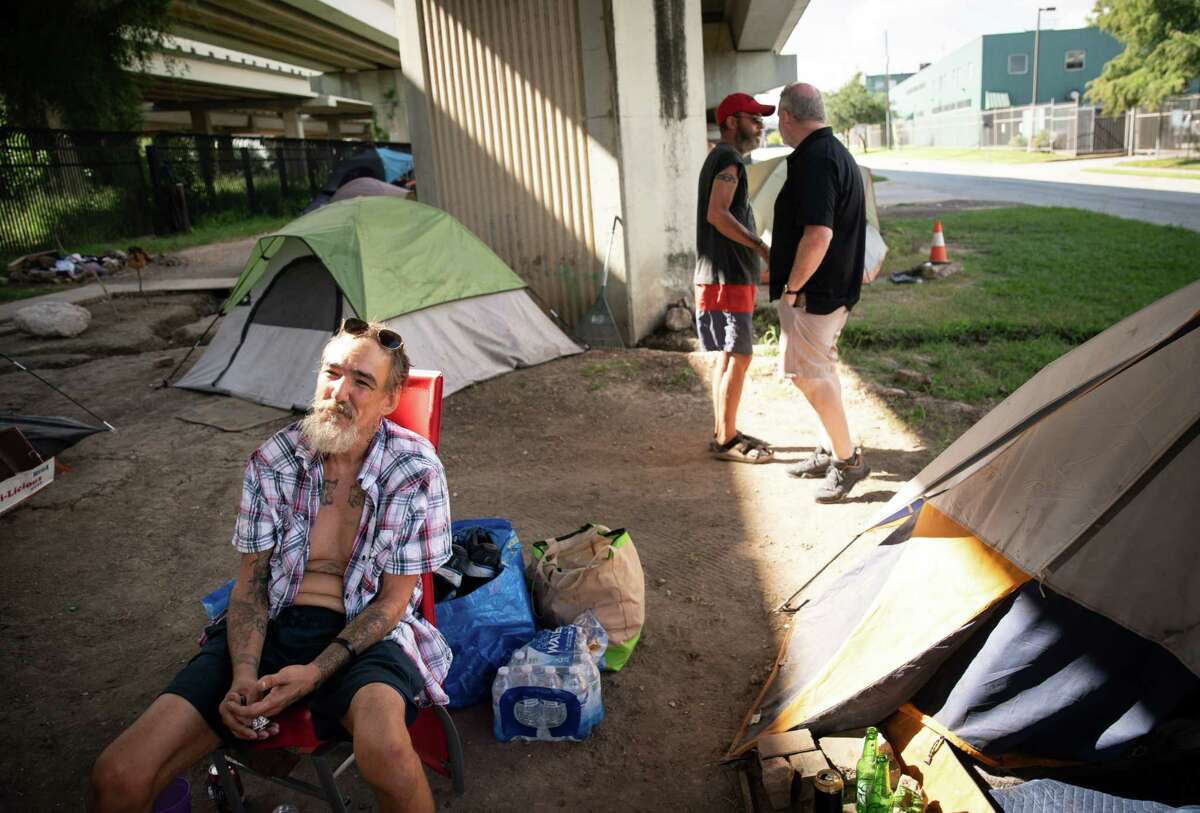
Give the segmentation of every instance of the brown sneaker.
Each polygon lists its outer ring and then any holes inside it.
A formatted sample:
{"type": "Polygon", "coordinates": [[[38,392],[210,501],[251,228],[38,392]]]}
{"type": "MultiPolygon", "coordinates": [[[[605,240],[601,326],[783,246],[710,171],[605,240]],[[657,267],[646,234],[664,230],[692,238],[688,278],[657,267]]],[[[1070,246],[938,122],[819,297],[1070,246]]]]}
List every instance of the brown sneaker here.
{"type": "Polygon", "coordinates": [[[856,449],[854,456],[851,460],[844,461],[833,459],[827,469],[823,485],[815,492],[815,500],[820,503],[830,503],[837,502],[845,498],[857,483],[867,478],[870,473],[870,468],[866,463],[861,449],[856,449]]]}

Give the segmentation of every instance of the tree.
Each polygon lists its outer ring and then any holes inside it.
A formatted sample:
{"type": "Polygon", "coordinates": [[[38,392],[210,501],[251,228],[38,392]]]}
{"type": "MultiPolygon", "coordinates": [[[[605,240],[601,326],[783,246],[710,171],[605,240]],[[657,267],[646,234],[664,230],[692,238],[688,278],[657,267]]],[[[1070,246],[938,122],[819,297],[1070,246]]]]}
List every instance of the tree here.
{"type": "Polygon", "coordinates": [[[1123,53],[1108,62],[1098,78],[1088,83],[1087,98],[1103,107],[1110,116],[1138,106],[1155,107],[1167,97],[1182,92],[1190,80],[1200,75],[1200,0],[1097,0],[1091,22],[1126,45],[1123,53]]]}
{"type": "Polygon", "coordinates": [[[68,127],[125,130],[137,128],[141,119],[141,97],[136,72],[164,45],[171,0],[6,0],[0,16],[0,105],[7,125],[46,126],[50,113],[56,113],[68,127]]]}
{"type": "MultiPolygon", "coordinates": [[[[843,133],[845,140],[849,143],[851,130],[858,124],[868,125],[884,123],[886,119],[888,101],[883,93],[870,94],[862,82],[861,73],[857,73],[851,80],[839,89],[825,98],[826,117],[829,124],[835,131],[843,133]]],[[[865,137],[860,132],[859,136],[865,152],[867,146],[865,137]]]]}

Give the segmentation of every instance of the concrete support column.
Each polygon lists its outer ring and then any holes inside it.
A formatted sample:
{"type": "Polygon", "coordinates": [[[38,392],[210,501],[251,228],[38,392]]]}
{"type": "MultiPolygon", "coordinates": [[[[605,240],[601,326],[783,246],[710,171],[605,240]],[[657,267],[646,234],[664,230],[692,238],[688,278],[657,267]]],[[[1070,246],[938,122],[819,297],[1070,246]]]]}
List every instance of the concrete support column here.
{"type": "Polygon", "coordinates": [[[310,77],[310,85],[315,92],[370,102],[373,108],[373,124],[385,133],[386,140],[403,143],[411,141],[408,117],[408,102],[406,97],[404,76],[401,70],[384,69],[372,71],[359,71],[351,73],[329,73],[310,77]]]}
{"type": "Polygon", "coordinates": [[[194,108],[189,111],[191,120],[191,129],[193,133],[209,134],[213,134],[212,115],[209,110],[197,108],[194,108]]]}
{"type": "Polygon", "coordinates": [[[440,197],[434,163],[439,158],[434,153],[431,129],[431,117],[426,70],[427,60],[423,21],[418,0],[395,0],[401,64],[401,90],[399,97],[407,126],[407,140],[412,146],[417,193],[421,201],[435,207],[440,206],[440,197]]]}
{"type": "Polygon", "coordinates": [[[652,4],[612,2],[610,51],[614,67],[621,194],[625,236],[629,340],[637,342],[660,325],[668,304],[691,295],[695,259],[697,175],[707,153],[701,0],[661,0],[652,4]]]}
{"type": "Polygon", "coordinates": [[[283,111],[282,116],[284,128],[284,136],[289,138],[304,139],[304,129],[300,111],[298,108],[291,108],[283,111]]]}

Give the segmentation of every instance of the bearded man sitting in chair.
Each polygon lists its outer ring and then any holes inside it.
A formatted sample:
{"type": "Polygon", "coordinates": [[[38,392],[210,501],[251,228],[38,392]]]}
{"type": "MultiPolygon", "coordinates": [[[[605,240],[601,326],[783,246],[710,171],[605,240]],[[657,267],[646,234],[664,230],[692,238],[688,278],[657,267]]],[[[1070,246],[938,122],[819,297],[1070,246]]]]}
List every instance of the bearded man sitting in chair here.
{"type": "Polygon", "coordinates": [[[224,743],[268,738],[278,731],[270,720],[293,702],[307,703],[321,739],[350,735],[360,773],[376,794],[380,811],[433,811],[432,794],[406,728],[416,716],[418,694],[437,704],[447,702],[442,686],[452,654],[437,630],[416,614],[421,602],[420,574],[437,568],[451,556],[449,504],[443,467],[429,441],[384,419],[396,406],[410,368],[400,336],[382,325],[348,318],[324,348],[312,410],[304,419],[277,433],[255,451],[246,467],[233,544],[242,557],[226,618],[210,629],[202,649],[135,722],[102,752],[94,767],[87,801],[91,811],[146,811],[171,779],[224,743]]]}

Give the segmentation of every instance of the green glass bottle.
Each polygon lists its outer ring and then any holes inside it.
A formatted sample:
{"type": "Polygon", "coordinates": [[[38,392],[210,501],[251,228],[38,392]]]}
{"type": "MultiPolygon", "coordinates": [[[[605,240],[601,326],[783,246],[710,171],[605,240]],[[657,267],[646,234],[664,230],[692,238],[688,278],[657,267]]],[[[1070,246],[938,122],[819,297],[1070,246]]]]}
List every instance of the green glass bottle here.
{"type": "Polygon", "coordinates": [[[870,806],[870,800],[874,787],[875,770],[877,751],[878,730],[874,727],[868,727],[865,735],[862,755],[856,766],[855,805],[856,813],[871,813],[870,806]]]}
{"type": "Polygon", "coordinates": [[[893,793],[890,784],[890,762],[887,754],[877,754],[875,763],[874,776],[874,784],[870,797],[868,813],[891,813],[891,805],[893,793]]]}

